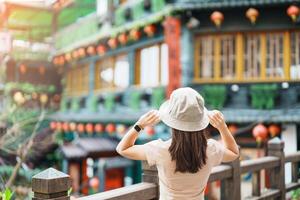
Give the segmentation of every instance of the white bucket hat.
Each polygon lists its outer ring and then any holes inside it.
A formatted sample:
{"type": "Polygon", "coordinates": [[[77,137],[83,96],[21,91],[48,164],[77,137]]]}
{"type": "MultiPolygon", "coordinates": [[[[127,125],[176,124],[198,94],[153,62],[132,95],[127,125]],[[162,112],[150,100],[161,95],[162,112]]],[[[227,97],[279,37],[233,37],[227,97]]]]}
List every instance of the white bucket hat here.
{"type": "Polygon", "coordinates": [[[180,88],[173,91],[170,97],[170,99],[165,102],[160,106],[159,113],[161,119],[164,123],[170,127],[178,130],[187,131],[199,131],[205,129],[209,123],[208,112],[204,105],[204,100],[202,96],[198,92],[191,88],[187,87],[183,88],[180,88]]]}

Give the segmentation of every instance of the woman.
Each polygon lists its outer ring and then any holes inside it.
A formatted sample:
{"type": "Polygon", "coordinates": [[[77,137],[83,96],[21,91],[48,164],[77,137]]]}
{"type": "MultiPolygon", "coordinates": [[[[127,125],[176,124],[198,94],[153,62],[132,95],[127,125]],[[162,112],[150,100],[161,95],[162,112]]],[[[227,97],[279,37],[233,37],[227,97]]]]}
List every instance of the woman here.
{"type": "Polygon", "coordinates": [[[197,200],[204,199],[204,190],[208,180],[212,167],[218,165],[222,162],[229,162],[238,158],[239,154],[238,147],[225,122],[222,113],[218,111],[207,111],[204,105],[204,101],[201,95],[196,91],[191,88],[181,88],[176,90],[171,94],[170,99],[161,105],[159,111],[153,110],[142,116],[136,123],[133,128],[129,130],[117,146],[117,152],[121,155],[127,158],[137,160],[147,160],[148,164],[157,166],[159,179],[160,191],[160,200],[174,200],[197,200]],[[157,124],[161,120],[172,129],[172,137],[169,141],[155,140],[143,145],[134,145],[140,131],[145,127],[157,124]],[[206,129],[209,123],[219,131],[223,142],[222,144],[212,139],[206,139],[205,135],[206,129]]]}

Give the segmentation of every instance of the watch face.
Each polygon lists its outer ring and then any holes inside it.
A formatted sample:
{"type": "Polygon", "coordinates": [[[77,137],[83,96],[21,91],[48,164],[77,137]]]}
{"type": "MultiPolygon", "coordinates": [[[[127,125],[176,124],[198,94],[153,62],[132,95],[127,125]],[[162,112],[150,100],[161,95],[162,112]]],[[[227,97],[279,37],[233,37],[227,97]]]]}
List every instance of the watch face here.
{"type": "Polygon", "coordinates": [[[134,128],[137,132],[140,132],[141,130],[141,128],[137,125],[135,125],[134,128]]]}

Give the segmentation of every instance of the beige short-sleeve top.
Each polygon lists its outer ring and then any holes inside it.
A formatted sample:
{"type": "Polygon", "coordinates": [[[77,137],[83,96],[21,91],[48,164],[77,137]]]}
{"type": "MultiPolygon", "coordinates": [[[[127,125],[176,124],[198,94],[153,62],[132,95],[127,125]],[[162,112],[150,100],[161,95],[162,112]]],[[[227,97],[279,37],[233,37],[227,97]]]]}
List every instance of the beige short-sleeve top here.
{"type": "Polygon", "coordinates": [[[150,166],[156,165],[158,170],[160,190],[160,200],[200,200],[204,199],[204,190],[206,185],[212,168],[217,165],[221,163],[225,149],[223,144],[213,139],[207,139],[207,161],[205,165],[196,173],[185,173],[175,172],[175,161],[172,161],[168,149],[171,143],[171,140],[165,141],[158,139],[145,144],[144,144],[147,161],[150,166]]]}

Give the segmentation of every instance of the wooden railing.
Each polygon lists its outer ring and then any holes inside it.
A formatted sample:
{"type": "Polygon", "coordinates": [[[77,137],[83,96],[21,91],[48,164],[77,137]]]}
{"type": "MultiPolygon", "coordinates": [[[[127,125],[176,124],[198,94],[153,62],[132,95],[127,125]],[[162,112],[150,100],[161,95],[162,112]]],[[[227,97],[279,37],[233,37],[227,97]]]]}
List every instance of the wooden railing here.
{"type": "MultiPolygon", "coordinates": [[[[237,160],[231,163],[218,166],[213,168],[212,172],[209,178],[209,182],[221,181],[221,199],[228,200],[241,200],[241,174],[246,173],[252,173],[252,195],[246,198],[247,199],[255,200],[266,199],[279,199],[284,200],[287,192],[296,189],[300,187],[298,172],[298,164],[300,161],[300,152],[296,152],[285,156],[283,151],[284,147],[284,143],[278,138],[274,138],[268,142],[267,149],[267,156],[251,160],[241,161],[237,160]],[[263,192],[261,190],[261,170],[265,170],[269,178],[269,186],[267,190],[263,192]],[[285,184],[285,163],[291,163],[292,173],[292,182],[288,184],[285,184]]],[[[143,163],[143,182],[141,183],[113,190],[79,198],[79,200],[130,200],[137,200],[158,199],[159,195],[159,187],[156,167],[150,167],[145,163],[143,163]]],[[[34,193],[35,198],[40,200],[45,199],[50,199],[56,197],[60,197],[63,199],[68,199],[66,192],[70,187],[65,175],[57,171],[56,177],[52,178],[36,175],[33,179],[32,189],[34,193]],[[41,185],[45,186],[43,190],[41,185]],[[51,179],[53,183],[50,183],[51,179]]],[[[43,172],[45,174],[51,174],[43,172]]]]}

